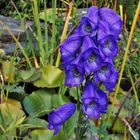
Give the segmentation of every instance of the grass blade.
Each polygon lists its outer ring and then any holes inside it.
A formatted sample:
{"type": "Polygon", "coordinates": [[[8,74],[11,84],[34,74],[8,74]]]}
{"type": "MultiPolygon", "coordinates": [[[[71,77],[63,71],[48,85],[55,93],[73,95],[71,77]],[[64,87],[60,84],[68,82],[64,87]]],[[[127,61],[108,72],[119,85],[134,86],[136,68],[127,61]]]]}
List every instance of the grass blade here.
{"type": "MultiPolygon", "coordinates": [[[[70,3],[69,8],[70,6],[69,10],[66,20],[63,30],[63,31],[60,43],[62,43],[66,37],[68,26],[69,21],[70,17],[72,11],[73,3],[70,3]]],[[[56,67],[58,67],[60,63],[61,56],[60,51],[60,50],[59,48],[56,62],[55,66],[56,64],[56,67]]]]}

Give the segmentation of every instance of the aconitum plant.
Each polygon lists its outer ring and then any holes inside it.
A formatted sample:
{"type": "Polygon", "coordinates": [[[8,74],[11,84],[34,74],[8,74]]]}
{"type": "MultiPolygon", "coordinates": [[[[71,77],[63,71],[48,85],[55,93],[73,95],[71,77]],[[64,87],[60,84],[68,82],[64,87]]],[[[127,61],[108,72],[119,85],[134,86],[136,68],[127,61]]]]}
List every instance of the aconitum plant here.
{"type": "MultiPolygon", "coordinates": [[[[118,73],[114,66],[114,59],[118,52],[118,47],[119,35],[121,31],[122,27],[122,22],[120,16],[116,14],[113,10],[105,7],[100,9],[95,6],[91,6],[88,10],[86,15],[82,17],[80,23],[74,31],[72,35],[71,35],[61,44],[60,49],[61,54],[62,58],[63,66],[66,76],[65,85],[71,87],[80,87],[81,93],[77,102],[77,109],[82,110],[86,118],[100,118],[103,113],[106,113],[108,101],[107,98],[107,93],[112,91],[116,84],[118,77],[118,73]]],[[[49,123],[48,128],[55,130],[54,134],[57,134],[62,124],[69,118],[70,118],[75,111],[75,105],[72,103],[67,103],[52,111],[49,115],[49,123]]]]}

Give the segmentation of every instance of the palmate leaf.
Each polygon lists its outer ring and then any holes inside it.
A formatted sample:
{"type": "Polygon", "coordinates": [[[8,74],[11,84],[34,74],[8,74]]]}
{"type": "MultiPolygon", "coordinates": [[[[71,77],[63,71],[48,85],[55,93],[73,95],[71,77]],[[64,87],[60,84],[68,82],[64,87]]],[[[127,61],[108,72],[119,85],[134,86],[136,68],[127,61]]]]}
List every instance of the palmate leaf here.
{"type": "Polygon", "coordinates": [[[31,131],[30,135],[32,139],[33,140],[51,140],[53,136],[53,131],[46,129],[37,129],[32,131],[31,131]]]}
{"type": "Polygon", "coordinates": [[[8,98],[7,101],[8,104],[10,105],[10,104],[20,109],[22,109],[22,107],[20,102],[14,99],[10,98],[8,98]]]}
{"type": "Polygon", "coordinates": [[[48,124],[46,120],[35,117],[33,117],[29,118],[31,117],[27,118],[26,122],[25,120],[24,123],[26,125],[23,125],[27,127],[25,128],[31,128],[29,129],[34,128],[46,128],[46,127],[48,124]]]}
{"type": "Polygon", "coordinates": [[[23,101],[23,105],[27,113],[31,115],[41,116],[47,113],[51,110],[51,98],[54,93],[54,91],[50,89],[40,89],[42,90],[38,90],[33,92],[29,95],[25,97],[23,101]]]}
{"type": "Polygon", "coordinates": [[[42,116],[49,113],[52,109],[56,108],[61,105],[65,103],[71,101],[68,98],[63,95],[56,94],[54,90],[52,89],[41,89],[33,92],[29,95],[25,97],[23,101],[23,105],[26,111],[29,115],[42,116]]]}
{"type": "Polygon", "coordinates": [[[66,97],[66,96],[55,94],[56,95],[52,95],[52,105],[55,109],[56,108],[61,105],[67,102],[70,102],[69,98],[66,97]]]}
{"type": "Polygon", "coordinates": [[[20,127],[20,126],[23,122],[25,119],[25,115],[23,111],[16,107],[11,104],[6,103],[2,103],[1,105],[0,103],[0,124],[1,128],[0,131],[1,135],[0,139],[3,139],[1,138],[5,139],[8,138],[6,139],[13,140],[14,138],[15,135],[16,137],[16,129],[20,127]]]}
{"type": "Polygon", "coordinates": [[[37,80],[33,82],[34,86],[39,87],[45,87],[50,88],[59,87],[61,83],[62,83],[64,78],[64,74],[63,71],[62,71],[54,66],[50,65],[48,65],[42,68],[41,69],[41,73],[42,71],[41,77],[37,80]]]}
{"type": "Polygon", "coordinates": [[[41,75],[41,71],[38,69],[32,68],[29,70],[19,70],[17,73],[15,78],[16,82],[32,82],[40,78],[41,75]]]}
{"type": "Polygon", "coordinates": [[[6,81],[7,81],[12,83],[16,81],[14,79],[16,74],[16,69],[14,65],[8,61],[4,61],[0,64],[2,64],[2,73],[6,81]]]}
{"type": "Polygon", "coordinates": [[[74,132],[75,129],[77,124],[78,118],[78,112],[76,111],[72,116],[71,118],[67,120],[64,126],[65,132],[66,132],[68,137],[71,137],[74,132]]]}

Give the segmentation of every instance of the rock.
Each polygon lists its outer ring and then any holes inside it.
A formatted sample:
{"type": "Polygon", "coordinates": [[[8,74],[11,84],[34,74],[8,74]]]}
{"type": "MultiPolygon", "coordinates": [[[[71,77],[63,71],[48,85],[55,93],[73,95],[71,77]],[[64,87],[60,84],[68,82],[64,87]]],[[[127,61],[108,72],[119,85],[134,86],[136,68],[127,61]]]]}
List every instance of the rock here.
{"type": "MultiPolygon", "coordinates": [[[[23,42],[28,42],[27,38],[26,37],[26,31],[27,31],[30,37],[30,34],[33,34],[28,29],[29,26],[32,27],[34,26],[34,22],[32,21],[23,21],[23,22],[19,20],[14,19],[10,17],[7,17],[0,15],[0,22],[2,22],[3,24],[0,23],[0,50],[4,50],[6,54],[10,54],[10,53],[14,52],[15,48],[17,47],[15,42],[12,37],[6,29],[5,31],[5,27],[8,27],[9,29],[14,35],[18,40],[23,47],[26,47],[26,44],[23,42]]],[[[68,29],[69,31],[73,28],[74,22],[75,19],[80,20],[81,17],[86,14],[87,10],[87,8],[82,8],[84,9],[78,9],[74,18],[70,17],[69,26],[68,24],[68,29]]],[[[42,31],[42,36],[44,40],[45,38],[45,34],[44,32],[45,26],[44,22],[41,21],[40,24],[42,31]]],[[[38,44],[36,40],[32,40],[33,44],[36,46],[38,46],[38,44]]],[[[66,20],[65,16],[67,14],[64,14],[63,16],[62,14],[63,20],[66,20]]],[[[51,41],[51,34],[49,34],[49,41],[51,41]]],[[[59,28],[62,30],[63,30],[63,26],[59,28]]],[[[37,50],[38,47],[36,47],[37,50]]],[[[33,30],[35,29],[34,27],[33,30]]],[[[51,32],[50,30],[49,33],[51,32]]]]}
{"type": "Polygon", "coordinates": [[[14,41],[12,37],[6,29],[5,31],[5,27],[8,27],[11,32],[12,30],[12,32],[17,39],[18,37],[18,41],[22,43],[21,44],[25,46],[25,43],[23,43],[25,39],[25,35],[27,30],[30,34],[30,30],[29,32],[28,27],[33,25],[33,22],[27,21],[22,22],[18,20],[16,20],[10,17],[5,17],[1,15],[0,16],[0,22],[3,22],[1,23],[3,24],[0,23],[0,49],[4,49],[6,53],[12,53],[16,47],[15,41],[14,41]]]}
{"type": "Polygon", "coordinates": [[[0,24],[0,33],[1,31],[0,37],[0,41],[6,43],[4,42],[8,43],[6,42],[12,42],[13,38],[11,36],[8,32],[9,31],[5,30],[5,27],[8,27],[13,33],[17,38],[18,35],[19,39],[19,40],[23,40],[24,34],[25,36],[25,31],[28,27],[28,25],[32,26],[33,22],[22,22],[18,20],[16,20],[10,17],[5,17],[1,15],[0,16],[0,20],[3,24],[4,25],[0,24]]]}
{"type": "MultiPolygon", "coordinates": [[[[14,51],[17,47],[16,43],[1,43],[0,41],[0,49],[4,50],[6,54],[10,54],[10,53],[14,52],[14,51]]],[[[24,42],[20,42],[21,46],[24,48],[26,46],[24,42]]]]}

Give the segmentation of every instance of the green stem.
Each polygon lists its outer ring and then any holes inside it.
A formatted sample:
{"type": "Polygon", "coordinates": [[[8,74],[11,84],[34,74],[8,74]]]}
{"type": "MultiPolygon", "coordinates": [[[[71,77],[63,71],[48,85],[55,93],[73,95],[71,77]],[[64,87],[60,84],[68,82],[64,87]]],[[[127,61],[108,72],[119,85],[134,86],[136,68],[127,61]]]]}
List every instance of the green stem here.
{"type": "Polygon", "coordinates": [[[80,126],[83,119],[83,111],[81,110],[81,106],[80,101],[81,97],[79,93],[79,87],[77,87],[77,95],[78,101],[77,106],[77,110],[79,110],[78,120],[77,124],[76,135],[76,140],[81,140],[81,134],[80,136],[81,132],[80,134],[81,127],[80,126]]]}
{"type": "MultiPolygon", "coordinates": [[[[55,48],[56,44],[56,4],[57,4],[56,0],[53,0],[52,3],[53,7],[53,11],[52,15],[53,19],[52,32],[52,37],[51,46],[51,50],[53,50],[55,48]]],[[[50,63],[53,64],[53,55],[49,56],[52,57],[50,59],[50,63]]]]}
{"type": "Polygon", "coordinates": [[[76,140],[81,140],[80,133],[80,126],[82,119],[82,110],[81,110],[79,106],[81,105],[77,105],[77,109],[78,107],[80,109],[79,112],[78,120],[77,124],[76,133],[76,140]]]}
{"type": "Polygon", "coordinates": [[[45,64],[45,55],[46,57],[45,51],[43,47],[43,41],[42,36],[40,23],[38,10],[37,1],[36,0],[32,1],[34,2],[34,6],[33,11],[35,22],[37,28],[37,32],[39,44],[39,51],[40,57],[40,61],[43,67],[45,64]]]}
{"type": "Polygon", "coordinates": [[[45,17],[45,38],[46,50],[46,54],[48,59],[49,53],[49,48],[48,50],[49,43],[48,30],[48,26],[47,19],[48,21],[47,16],[47,11],[46,4],[46,0],[44,1],[44,5],[45,17]]]}

